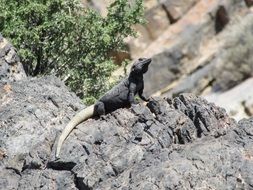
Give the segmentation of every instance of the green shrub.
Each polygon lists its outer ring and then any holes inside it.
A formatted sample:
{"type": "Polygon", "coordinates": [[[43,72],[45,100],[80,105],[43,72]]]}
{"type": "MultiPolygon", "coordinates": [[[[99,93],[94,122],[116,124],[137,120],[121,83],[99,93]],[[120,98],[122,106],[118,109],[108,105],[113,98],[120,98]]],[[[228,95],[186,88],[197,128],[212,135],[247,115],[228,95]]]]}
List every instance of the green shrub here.
{"type": "Polygon", "coordinates": [[[126,0],[115,0],[108,9],[108,15],[104,18],[97,12],[89,8],[83,8],[78,0],[24,0],[20,1],[14,0],[0,0],[0,31],[2,35],[9,39],[18,50],[18,52],[27,74],[34,76],[41,75],[54,74],[66,82],[67,85],[89,104],[91,103],[109,88],[110,84],[107,82],[115,66],[109,55],[110,52],[122,50],[124,44],[123,40],[128,36],[134,36],[135,33],[131,26],[142,22],[143,9],[142,0],[135,0],[130,3],[126,0]]]}

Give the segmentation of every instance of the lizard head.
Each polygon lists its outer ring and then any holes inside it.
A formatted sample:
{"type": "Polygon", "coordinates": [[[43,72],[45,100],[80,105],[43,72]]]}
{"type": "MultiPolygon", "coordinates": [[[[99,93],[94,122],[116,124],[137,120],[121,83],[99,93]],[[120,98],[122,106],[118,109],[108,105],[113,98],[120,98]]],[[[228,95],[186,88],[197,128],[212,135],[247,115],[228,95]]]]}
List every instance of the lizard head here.
{"type": "Polygon", "coordinates": [[[147,72],[148,71],[148,67],[152,60],[150,59],[152,58],[139,58],[133,65],[131,69],[131,73],[142,73],[142,74],[147,72]]]}

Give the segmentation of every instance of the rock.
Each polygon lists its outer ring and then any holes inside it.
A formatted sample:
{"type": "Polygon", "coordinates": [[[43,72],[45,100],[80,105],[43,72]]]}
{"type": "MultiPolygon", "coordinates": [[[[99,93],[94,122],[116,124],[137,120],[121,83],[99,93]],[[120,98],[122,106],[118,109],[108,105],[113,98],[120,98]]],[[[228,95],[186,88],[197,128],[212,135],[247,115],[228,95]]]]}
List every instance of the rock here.
{"type": "Polygon", "coordinates": [[[146,93],[150,95],[159,91],[165,96],[169,96],[165,91],[170,92],[171,88],[168,88],[172,82],[176,82],[177,89],[172,94],[177,94],[181,92],[192,92],[200,94],[211,82],[213,86],[213,90],[226,90],[248,77],[252,69],[248,69],[250,61],[247,62],[248,66],[242,65],[238,65],[242,59],[246,59],[246,55],[248,55],[247,59],[250,60],[251,54],[247,54],[247,50],[251,51],[248,45],[243,47],[243,41],[239,47],[231,45],[241,43],[237,40],[241,38],[246,39],[249,34],[252,21],[252,14],[241,13],[246,15],[240,20],[232,19],[231,25],[226,27],[228,20],[227,15],[231,16],[238,15],[240,10],[246,7],[239,9],[241,2],[223,1],[223,4],[215,0],[208,3],[201,1],[194,6],[185,16],[172,26],[143,53],[149,55],[151,51],[155,59],[150,66],[150,70],[152,73],[152,79],[148,74],[145,78],[147,84],[146,93]],[[160,68],[168,68],[171,63],[170,57],[164,58],[169,54],[179,58],[174,63],[177,67],[176,72],[169,70],[160,70],[160,68]],[[224,29],[217,35],[217,27],[224,29]],[[163,63],[164,67],[155,66],[163,63]],[[185,91],[184,88],[190,89],[194,91],[185,91]],[[226,72],[236,74],[227,75],[226,72]],[[226,63],[233,59],[231,64],[226,63]],[[225,52],[224,49],[229,49],[230,51],[225,52]],[[157,81],[162,84],[157,86],[157,81]],[[243,26],[245,30],[240,30],[243,26]],[[234,69],[234,67],[239,67],[239,69],[234,69]],[[174,80],[167,80],[171,78],[174,80]],[[199,19],[196,18],[197,14],[199,19]]]}
{"type": "MultiPolygon", "coordinates": [[[[156,39],[163,35],[169,27],[185,14],[198,0],[180,1],[174,1],[168,0],[158,1],[150,0],[144,2],[145,12],[145,17],[146,21],[147,21],[145,25],[141,25],[134,26],[138,32],[138,38],[130,38],[126,41],[128,45],[130,54],[133,59],[140,57],[147,48],[153,43],[155,43],[156,39]]],[[[148,53],[154,55],[153,50],[148,53]]]]}
{"type": "Polygon", "coordinates": [[[63,171],[59,172],[48,169],[43,169],[48,161],[48,157],[51,153],[52,143],[55,137],[57,128],[64,122],[65,123],[67,117],[64,117],[64,112],[68,112],[72,110],[77,110],[81,105],[79,99],[71,93],[65,94],[66,88],[62,82],[54,77],[47,77],[40,79],[25,79],[14,82],[10,82],[6,88],[6,84],[1,82],[0,88],[3,94],[1,92],[0,107],[0,151],[4,152],[4,156],[0,158],[0,166],[1,170],[0,179],[0,189],[32,189],[36,188],[45,189],[51,189],[55,187],[61,188],[65,187],[68,189],[76,189],[74,184],[74,176],[68,171],[63,171]],[[65,107],[66,110],[60,109],[65,107]],[[69,179],[64,179],[66,177],[69,179]]]}
{"type": "Polygon", "coordinates": [[[155,39],[161,35],[165,29],[167,29],[170,24],[169,20],[168,19],[166,13],[161,5],[157,5],[159,6],[156,6],[146,12],[145,17],[147,22],[145,25],[145,26],[149,32],[151,39],[155,39]],[[156,28],[156,30],[153,29],[156,28]]]}
{"type": "Polygon", "coordinates": [[[182,17],[190,8],[200,0],[179,0],[175,1],[171,0],[161,0],[160,2],[161,4],[164,8],[166,12],[171,23],[174,23],[182,17]]]}
{"type": "Polygon", "coordinates": [[[159,1],[155,0],[146,0],[142,3],[144,3],[144,6],[145,10],[149,10],[152,9],[152,8],[157,6],[158,4],[159,6],[159,1]]]}
{"type": "MultiPolygon", "coordinates": [[[[222,189],[226,188],[233,189],[250,189],[253,185],[252,163],[253,154],[252,149],[253,119],[243,120],[238,124],[226,114],[224,110],[201,98],[190,94],[183,94],[172,99],[166,99],[154,98],[146,105],[139,104],[129,109],[119,109],[112,113],[99,118],[92,118],[81,124],[70,134],[63,145],[59,160],[55,160],[54,155],[56,139],[71,117],[84,106],[78,98],[67,90],[63,83],[54,76],[40,78],[31,78],[9,83],[11,90],[6,91],[0,103],[0,151],[2,156],[0,163],[0,189],[199,189],[222,189]]],[[[0,85],[2,89],[6,85],[0,85]]]]}
{"type": "MultiPolygon", "coordinates": [[[[152,42],[153,41],[151,36],[150,35],[149,31],[147,29],[144,25],[136,24],[138,25],[133,26],[137,33],[138,38],[129,37],[125,40],[127,44],[129,51],[130,56],[133,57],[137,54],[138,56],[143,50],[143,49],[147,48],[152,42]]],[[[121,71],[120,74],[122,73],[121,71]]]]}
{"type": "Polygon", "coordinates": [[[248,118],[253,115],[253,88],[252,90],[253,82],[253,78],[250,78],[233,88],[225,92],[221,93],[212,93],[205,96],[205,97],[208,101],[213,102],[218,105],[226,109],[227,113],[229,113],[234,119],[239,120],[242,118],[248,118]]]}
{"type": "MultiPolygon", "coordinates": [[[[253,34],[252,28],[253,24],[252,20],[253,18],[253,14],[248,14],[242,20],[238,19],[238,25],[229,25],[225,31],[221,34],[206,47],[207,51],[203,51],[203,56],[194,58],[189,64],[188,68],[184,67],[177,69],[184,75],[178,79],[175,83],[177,83],[173,89],[166,89],[159,95],[168,96],[173,96],[183,92],[189,92],[206,96],[211,93],[222,93],[236,86],[251,76],[253,66],[252,55],[253,50],[251,45],[253,42],[252,34],[253,34]]],[[[223,104],[219,106],[225,106],[223,104]]]]}
{"type": "Polygon", "coordinates": [[[143,52],[144,49],[146,48],[166,30],[170,24],[170,22],[168,19],[167,15],[162,6],[162,5],[158,4],[158,5],[151,8],[145,11],[145,15],[144,16],[146,20],[146,24],[144,25],[137,25],[133,27],[138,31],[138,39],[131,37],[126,40],[129,48],[129,51],[132,57],[135,57],[143,52]],[[155,28],[156,30],[153,29],[155,28]]]}
{"type": "Polygon", "coordinates": [[[6,81],[4,82],[11,81],[20,80],[26,78],[26,75],[22,65],[20,62],[20,60],[14,47],[0,34],[0,81],[6,81]]]}

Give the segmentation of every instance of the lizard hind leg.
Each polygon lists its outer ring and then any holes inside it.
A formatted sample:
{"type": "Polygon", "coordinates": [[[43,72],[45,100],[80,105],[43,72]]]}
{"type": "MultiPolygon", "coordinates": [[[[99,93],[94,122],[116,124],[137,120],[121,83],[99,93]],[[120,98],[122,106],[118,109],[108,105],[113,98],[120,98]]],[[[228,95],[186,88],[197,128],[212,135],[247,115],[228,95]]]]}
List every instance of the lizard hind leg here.
{"type": "Polygon", "coordinates": [[[100,101],[98,101],[95,105],[95,111],[98,116],[105,115],[106,113],[104,103],[100,101]]]}

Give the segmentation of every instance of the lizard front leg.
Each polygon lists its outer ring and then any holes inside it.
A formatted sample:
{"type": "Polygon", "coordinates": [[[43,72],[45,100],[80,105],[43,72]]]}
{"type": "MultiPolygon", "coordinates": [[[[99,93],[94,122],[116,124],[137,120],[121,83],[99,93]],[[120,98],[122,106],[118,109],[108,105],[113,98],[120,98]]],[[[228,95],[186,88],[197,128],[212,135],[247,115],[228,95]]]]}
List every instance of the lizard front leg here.
{"type": "Polygon", "coordinates": [[[143,94],[143,87],[142,89],[138,91],[138,94],[140,98],[144,101],[148,102],[149,100],[149,98],[144,97],[143,94]]]}
{"type": "Polygon", "coordinates": [[[136,90],[136,84],[134,83],[130,83],[129,90],[128,100],[131,105],[137,104],[136,100],[134,98],[136,90]]]}

